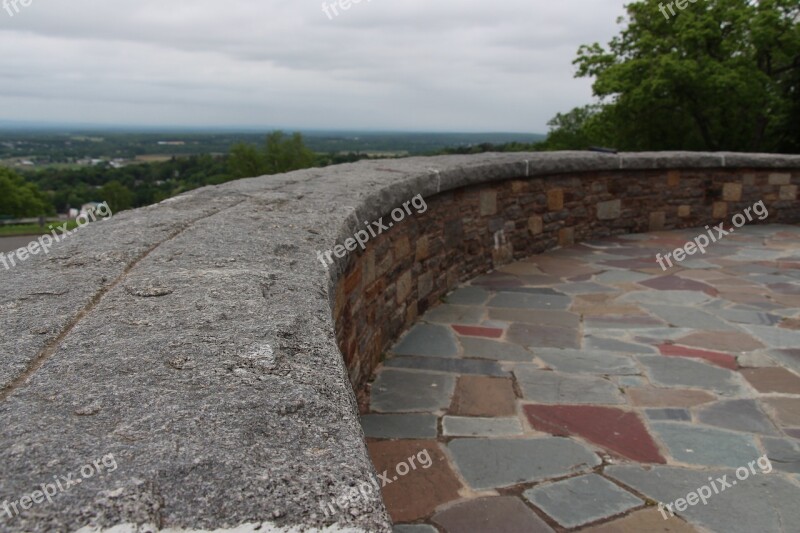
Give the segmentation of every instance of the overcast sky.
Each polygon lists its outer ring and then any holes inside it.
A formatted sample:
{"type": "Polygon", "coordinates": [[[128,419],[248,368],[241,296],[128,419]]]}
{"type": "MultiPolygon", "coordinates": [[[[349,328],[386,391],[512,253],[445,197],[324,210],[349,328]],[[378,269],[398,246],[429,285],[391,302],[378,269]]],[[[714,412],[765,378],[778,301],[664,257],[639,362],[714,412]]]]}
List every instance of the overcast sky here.
{"type": "Polygon", "coordinates": [[[321,7],[322,0],[34,0],[12,16],[0,8],[0,120],[152,126],[221,126],[469,132],[547,132],[546,122],[556,113],[591,101],[590,79],[575,79],[573,61],[578,45],[598,41],[604,44],[621,29],[615,20],[624,13],[623,0],[363,0],[329,19],[321,7]]]}

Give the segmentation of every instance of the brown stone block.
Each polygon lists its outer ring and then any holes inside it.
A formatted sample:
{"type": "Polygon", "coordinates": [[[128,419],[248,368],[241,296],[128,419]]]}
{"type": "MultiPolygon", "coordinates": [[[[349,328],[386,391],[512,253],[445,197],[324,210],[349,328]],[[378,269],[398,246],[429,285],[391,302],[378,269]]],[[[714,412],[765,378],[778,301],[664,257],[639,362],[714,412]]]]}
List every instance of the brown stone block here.
{"type": "Polygon", "coordinates": [[[428,295],[432,291],[433,287],[433,272],[428,271],[418,277],[418,299],[422,299],[428,295]]]}
{"type": "Polygon", "coordinates": [[[571,245],[575,243],[575,232],[574,228],[564,228],[559,231],[559,246],[567,246],[571,245]]]}
{"type": "Polygon", "coordinates": [[[363,256],[364,272],[364,280],[365,284],[369,284],[375,281],[376,275],[375,253],[373,249],[369,249],[363,256]]]}
{"type": "Polygon", "coordinates": [[[491,216],[497,214],[497,192],[492,190],[485,190],[480,192],[480,212],[481,216],[491,216]]]}
{"type": "Polygon", "coordinates": [[[459,499],[459,491],[462,487],[452,467],[436,441],[431,440],[368,441],[368,451],[378,473],[384,473],[391,482],[382,488],[383,499],[393,522],[412,522],[430,515],[441,505],[459,499]],[[401,463],[409,467],[409,472],[404,476],[399,475],[398,467],[401,463]],[[410,468],[409,457],[414,457],[415,470],[410,468]],[[430,458],[431,463],[425,463],[426,457],[430,458]]]}
{"type": "Polygon", "coordinates": [[[396,300],[398,304],[404,303],[411,292],[412,288],[412,275],[410,271],[406,271],[398,278],[397,285],[397,289],[396,300]]]}
{"type": "Polygon", "coordinates": [[[345,289],[345,293],[349,295],[353,293],[357,289],[361,286],[362,276],[362,268],[359,262],[354,269],[347,276],[344,283],[345,289]]]}
{"type": "Polygon", "coordinates": [[[690,216],[691,216],[691,206],[687,205],[682,205],[678,207],[678,216],[681,218],[686,218],[690,216]]]}
{"type": "Polygon", "coordinates": [[[723,186],[723,200],[730,202],[737,202],[741,200],[742,196],[742,183],[725,183],[723,186]]]}
{"type": "Polygon", "coordinates": [[[794,185],[786,185],[780,187],[779,198],[784,201],[795,201],[797,198],[798,186],[794,185]]]}
{"type": "Polygon", "coordinates": [[[408,236],[402,235],[395,240],[394,247],[395,258],[399,261],[411,254],[411,248],[408,236]]]}
{"type": "Polygon", "coordinates": [[[512,190],[513,193],[516,194],[522,193],[525,189],[525,182],[520,180],[515,180],[511,182],[512,190]]]}
{"type": "Polygon", "coordinates": [[[430,253],[429,246],[429,236],[422,236],[417,240],[416,245],[416,261],[422,261],[428,258],[430,253]]]}
{"type": "Polygon", "coordinates": [[[489,417],[515,416],[516,412],[515,402],[516,398],[511,379],[476,376],[459,376],[449,413],[456,416],[489,417]]]}
{"type": "Polygon", "coordinates": [[[529,230],[532,235],[540,235],[543,231],[543,221],[542,217],[534,215],[529,218],[528,222],[528,226],[529,230]]]}
{"type": "Polygon", "coordinates": [[[659,231],[664,229],[666,224],[666,213],[663,211],[659,211],[650,213],[649,218],[649,231],[659,231]]]}
{"type": "Polygon", "coordinates": [[[728,213],[728,206],[726,202],[716,202],[713,204],[712,217],[717,220],[726,218],[728,213]]]}
{"type": "Polygon", "coordinates": [[[552,189],[547,192],[548,206],[549,211],[558,211],[564,208],[564,193],[563,189],[557,188],[559,189],[552,189]]]}
{"type": "Polygon", "coordinates": [[[680,183],[681,174],[680,171],[674,170],[668,172],[667,183],[669,187],[677,187],[680,183]]]}
{"type": "Polygon", "coordinates": [[[756,181],[756,177],[755,174],[749,173],[748,174],[744,174],[742,177],[742,184],[745,186],[754,186],[756,181]]]}
{"type": "Polygon", "coordinates": [[[791,174],[787,173],[773,173],[769,175],[768,180],[769,185],[789,185],[791,182],[791,174]]]}

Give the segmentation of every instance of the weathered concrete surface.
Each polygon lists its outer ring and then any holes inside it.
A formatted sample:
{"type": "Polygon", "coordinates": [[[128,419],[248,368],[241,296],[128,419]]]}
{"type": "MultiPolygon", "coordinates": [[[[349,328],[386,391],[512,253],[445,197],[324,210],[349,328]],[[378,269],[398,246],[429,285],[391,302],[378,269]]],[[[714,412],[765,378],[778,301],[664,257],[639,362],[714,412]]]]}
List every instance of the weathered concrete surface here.
{"type": "Polygon", "coordinates": [[[724,167],[729,160],[748,168],[800,167],[800,158],[711,154],[649,154],[619,155],[563,153],[559,154],[493,154],[367,162],[245,180],[193,191],[155,206],[124,213],[82,229],[44,256],[32,257],[9,271],[0,270],[0,423],[3,454],[0,469],[0,531],[65,531],[135,524],[142,530],[246,528],[267,522],[277,528],[336,527],[389,532],[389,519],[377,494],[356,498],[342,512],[325,517],[323,505],[347,494],[352,486],[375,477],[363,440],[353,395],[335,339],[329,302],[344,262],[326,272],[314,253],[340,243],[366,220],[374,220],[419,193],[425,196],[474,183],[587,170],[724,167]],[[15,515],[2,509],[3,501],[16,502],[40,487],[112,453],[116,466],[15,515]]]}

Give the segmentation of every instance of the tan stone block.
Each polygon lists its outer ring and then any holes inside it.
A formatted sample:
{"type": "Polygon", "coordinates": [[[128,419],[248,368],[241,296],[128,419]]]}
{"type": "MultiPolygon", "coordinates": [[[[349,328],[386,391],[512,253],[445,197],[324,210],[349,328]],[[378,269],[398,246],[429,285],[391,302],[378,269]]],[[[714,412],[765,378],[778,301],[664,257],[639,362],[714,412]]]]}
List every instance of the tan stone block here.
{"type": "Polygon", "coordinates": [[[513,180],[511,186],[512,184],[512,192],[516,194],[522,193],[525,189],[525,182],[520,180],[513,180]]]}
{"type": "Polygon", "coordinates": [[[559,231],[559,246],[567,246],[571,245],[575,243],[575,232],[574,228],[564,228],[559,231]]]}
{"type": "Polygon", "coordinates": [[[773,173],[769,175],[768,181],[769,185],[789,185],[791,182],[791,174],[787,173],[773,173]]]}
{"type": "Polygon", "coordinates": [[[363,259],[364,263],[364,272],[365,284],[370,284],[375,281],[376,275],[376,269],[375,256],[374,249],[370,248],[365,254],[363,259]]]}
{"type": "Polygon", "coordinates": [[[460,376],[458,381],[449,414],[459,416],[484,417],[495,417],[514,416],[516,412],[516,398],[513,388],[513,382],[509,379],[478,376],[460,376]]]}
{"type": "Polygon", "coordinates": [[[789,201],[795,201],[797,198],[798,186],[794,185],[786,185],[780,187],[780,192],[779,194],[780,200],[789,201]]]}
{"type": "Polygon", "coordinates": [[[543,221],[542,217],[536,215],[529,218],[528,225],[530,231],[532,235],[538,235],[543,233],[543,221]]]}
{"type": "Polygon", "coordinates": [[[681,205],[678,209],[678,216],[681,218],[686,218],[690,216],[691,216],[691,206],[687,205],[681,205]]]}
{"type": "Polygon", "coordinates": [[[411,252],[411,248],[409,239],[407,235],[402,235],[395,240],[394,244],[394,248],[395,256],[398,261],[408,256],[411,252]]]}
{"type": "Polygon", "coordinates": [[[418,281],[418,299],[422,299],[428,295],[432,291],[433,287],[433,272],[427,272],[420,275],[418,281]]]}
{"type": "Polygon", "coordinates": [[[481,191],[480,196],[480,212],[481,216],[491,216],[497,214],[497,192],[490,190],[488,191],[481,191]]]}
{"type": "Polygon", "coordinates": [[[659,231],[664,229],[666,224],[666,213],[663,211],[659,211],[650,213],[649,218],[649,231],[659,231]]]}
{"type": "Polygon", "coordinates": [[[558,211],[564,208],[564,193],[563,189],[552,189],[547,192],[548,204],[548,209],[551,211],[558,211]]]}
{"type": "Polygon", "coordinates": [[[597,218],[600,220],[611,220],[618,219],[621,215],[621,201],[620,199],[604,202],[597,203],[597,218]]]}
{"type": "Polygon", "coordinates": [[[726,202],[714,202],[712,212],[712,217],[717,220],[726,218],[728,211],[728,206],[726,202]]]}
{"type": "Polygon", "coordinates": [[[410,271],[405,271],[399,278],[396,285],[397,287],[396,292],[397,290],[396,299],[398,304],[404,303],[410,294],[412,289],[412,275],[410,271]]]}
{"type": "Polygon", "coordinates": [[[680,171],[674,170],[668,172],[667,182],[669,187],[677,187],[680,183],[680,179],[681,175],[680,171]]]}
{"type": "Polygon", "coordinates": [[[742,196],[742,183],[725,183],[723,187],[723,200],[731,202],[737,202],[741,200],[742,196]]]}
{"type": "Polygon", "coordinates": [[[428,258],[430,253],[429,248],[429,236],[422,236],[417,240],[416,245],[416,261],[422,261],[428,258]]]}

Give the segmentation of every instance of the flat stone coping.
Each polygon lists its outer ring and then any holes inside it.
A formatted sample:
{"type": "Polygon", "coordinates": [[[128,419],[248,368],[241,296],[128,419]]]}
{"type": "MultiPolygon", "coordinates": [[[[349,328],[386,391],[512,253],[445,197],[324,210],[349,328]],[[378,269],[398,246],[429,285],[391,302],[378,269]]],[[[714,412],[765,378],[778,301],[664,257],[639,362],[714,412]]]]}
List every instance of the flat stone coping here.
{"type": "Polygon", "coordinates": [[[0,355],[0,444],[5,451],[0,469],[0,528],[12,531],[72,530],[139,524],[163,529],[214,530],[267,522],[279,528],[336,526],[371,531],[390,531],[389,518],[378,494],[353,499],[344,512],[325,518],[322,508],[362,482],[376,479],[359,424],[354,396],[335,339],[330,302],[344,262],[326,272],[315,255],[352,235],[359,221],[376,219],[416,195],[428,196],[469,185],[523,177],[634,169],[800,168],[800,156],[745,154],[663,153],[607,154],[564,152],[474,155],[370,161],[243,180],[195,190],[152,206],[116,214],[109,220],[89,225],[50,250],[0,273],[0,355]],[[90,467],[103,457],[113,457],[118,467],[100,471],[52,497],[10,518],[1,506],[33,494],[38,487],[90,467]]]}

